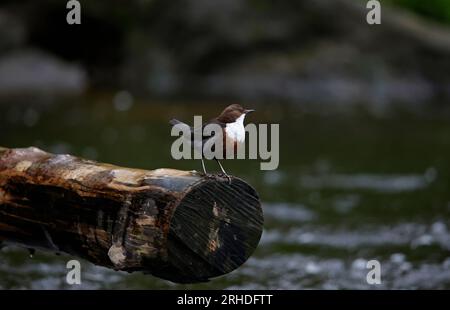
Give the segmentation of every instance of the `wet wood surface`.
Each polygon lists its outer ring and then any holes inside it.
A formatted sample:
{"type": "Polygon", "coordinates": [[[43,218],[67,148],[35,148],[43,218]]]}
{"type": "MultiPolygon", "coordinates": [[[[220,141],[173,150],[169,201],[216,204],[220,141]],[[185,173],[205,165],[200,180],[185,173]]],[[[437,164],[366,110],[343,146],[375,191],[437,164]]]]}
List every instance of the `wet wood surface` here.
{"type": "Polygon", "coordinates": [[[231,272],[246,261],[258,245],[263,227],[263,216],[258,195],[254,189],[241,179],[233,177],[230,185],[227,178],[219,176],[203,176],[194,171],[189,172],[169,169],[144,170],[120,167],[96,162],[68,155],[55,155],[33,147],[21,149],[0,148],[0,241],[4,244],[17,244],[26,247],[66,253],[83,258],[95,264],[123,271],[142,271],[174,282],[185,283],[201,282],[231,272]]]}

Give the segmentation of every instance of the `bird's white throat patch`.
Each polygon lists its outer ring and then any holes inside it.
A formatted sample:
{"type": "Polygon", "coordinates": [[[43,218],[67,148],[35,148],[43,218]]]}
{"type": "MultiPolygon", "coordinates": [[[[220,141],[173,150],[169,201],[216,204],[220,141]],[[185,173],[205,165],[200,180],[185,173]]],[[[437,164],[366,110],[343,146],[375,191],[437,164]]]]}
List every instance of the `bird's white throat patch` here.
{"type": "Polygon", "coordinates": [[[244,122],[245,114],[243,114],[238,118],[237,118],[235,122],[226,124],[225,131],[228,139],[229,139],[242,143],[245,141],[245,133],[244,122]]]}

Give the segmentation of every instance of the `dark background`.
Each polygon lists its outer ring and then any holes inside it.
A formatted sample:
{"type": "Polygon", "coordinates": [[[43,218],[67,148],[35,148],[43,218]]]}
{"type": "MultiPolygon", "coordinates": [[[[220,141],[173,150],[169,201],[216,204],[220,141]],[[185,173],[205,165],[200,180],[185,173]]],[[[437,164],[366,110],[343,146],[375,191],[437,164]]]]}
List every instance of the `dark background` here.
{"type": "MultiPolygon", "coordinates": [[[[83,262],[83,283],[81,287],[71,287],[65,283],[65,262],[70,258],[39,252],[31,260],[24,249],[9,247],[0,252],[0,288],[278,288],[297,289],[450,288],[449,234],[450,194],[450,117],[450,2],[446,0],[382,0],[382,25],[366,24],[366,1],[350,0],[257,1],[215,0],[81,1],[81,25],[67,25],[66,0],[2,1],[0,5],[0,146],[25,147],[33,145],[54,153],[68,153],[119,165],[149,169],[168,167],[180,169],[201,169],[198,161],[174,161],[170,155],[171,136],[168,120],[174,116],[190,123],[193,115],[216,116],[226,105],[237,102],[257,110],[246,122],[280,124],[280,168],[275,171],[260,171],[257,160],[224,162],[226,170],[249,181],[260,192],[266,217],[265,232],[257,252],[243,267],[228,275],[204,284],[192,286],[176,285],[147,275],[118,273],[83,262]],[[373,258],[382,263],[382,285],[367,285],[365,263],[373,258]]],[[[216,169],[215,164],[208,163],[208,170],[216,169]]]]}

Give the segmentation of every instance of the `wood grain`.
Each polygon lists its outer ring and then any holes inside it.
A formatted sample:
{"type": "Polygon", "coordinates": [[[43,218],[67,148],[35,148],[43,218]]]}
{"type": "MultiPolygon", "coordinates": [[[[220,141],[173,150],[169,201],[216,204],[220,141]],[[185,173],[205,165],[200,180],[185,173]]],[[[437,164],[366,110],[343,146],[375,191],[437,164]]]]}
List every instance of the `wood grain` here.
{"type": "Polygon", "coordinates": [[[0,240],[29,247],[66,253],[83,258],[95,264],[123,271],[142,271],[174,282],[187,283],[201,282],[228,273],[243,264],[257,247],[263,228],[263,216],[258,195],[254,189],[243,180],[233,177],[230,185],[227,178],[219,176],[203,176],[198,173],[168,169],[144,170],[120,167],[96,162],[68,155],[55,155],[32,147],[21,149],[0,148],[0,240]]]}

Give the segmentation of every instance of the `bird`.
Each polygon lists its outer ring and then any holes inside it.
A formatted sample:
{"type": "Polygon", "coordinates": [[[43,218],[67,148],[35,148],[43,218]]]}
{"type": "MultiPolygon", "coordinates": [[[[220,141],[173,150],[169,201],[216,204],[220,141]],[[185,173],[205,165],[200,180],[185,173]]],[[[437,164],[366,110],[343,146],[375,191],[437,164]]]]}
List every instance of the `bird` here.
{"type": "MultiPolygon", "coordinates": [[[[242,144],[245,143],[245,135],[244,120],[247,115],[255,111],[254,109],[244,109],[240,104],[231,104],[224,109],[218,116],[202,124],[201,128],[194,128],[176,119],[171,119],[169,122],[172,126],[179,125],[189,126],[191,135],[188,137],[191,145],[198,152],[203,155],[203,147],[209,139],[214,139],[214,136],[207,136],[203,135],[203,129],[209,124],[217,124],[222,128],[223,144],[223,153],[221,158],[226,158],[226,144],[233,145],[234,149],[234,153],[236,153],[238,144],[242,144]],[[194,133],[199,130],[201,130],[201,134],[202,140],[199,142],[194,141],[194,133]]],[[[228,179],[231,183],[231,179],[223,167],[218,158],[213,158],[218,164],[222,172],[228,179]]],[[[206,170],[204,161],[202,156],[201,160],[203,172],[205,175],[209,175],[206,170]]]]}

